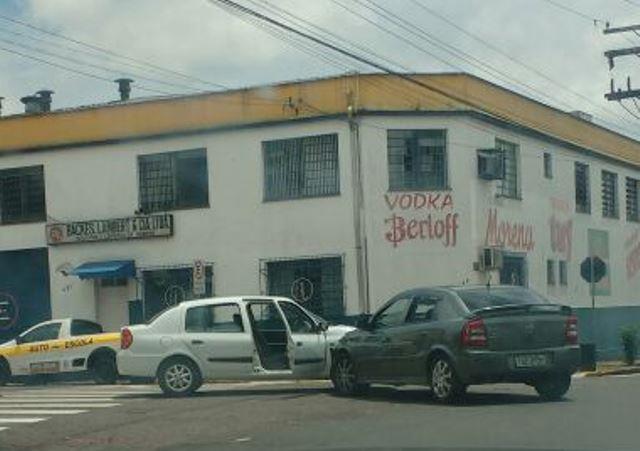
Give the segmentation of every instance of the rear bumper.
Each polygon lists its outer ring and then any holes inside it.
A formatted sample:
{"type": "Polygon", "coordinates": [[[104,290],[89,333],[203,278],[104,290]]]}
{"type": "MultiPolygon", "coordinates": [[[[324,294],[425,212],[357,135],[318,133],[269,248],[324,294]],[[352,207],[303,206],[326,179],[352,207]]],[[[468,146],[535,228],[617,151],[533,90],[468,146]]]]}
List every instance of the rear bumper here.
{"type": "Polygon", "coordinates": [[[499,382],[531,382],[543,375],[554,373],[567,373],[572,374],[576,372],[580,365],[580,350],[578,345],[563,347],[521,351],[498,351],[468,350],[458,357],[457,365],[458,375],[462,382],[466,384],[492,383],[499,382]],[[535,368],[518,368],[515,364],[515,357],[519,354],[549,354],[552,362],[547,366],[535,368]]]}

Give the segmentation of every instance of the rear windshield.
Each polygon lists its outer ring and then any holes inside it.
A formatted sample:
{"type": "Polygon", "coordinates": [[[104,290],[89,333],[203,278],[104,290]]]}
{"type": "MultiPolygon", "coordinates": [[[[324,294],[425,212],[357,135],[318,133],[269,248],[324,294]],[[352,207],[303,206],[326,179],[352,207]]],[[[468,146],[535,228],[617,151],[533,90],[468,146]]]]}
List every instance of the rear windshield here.
{"type": "Polygon", "coordinates": [[[534,291],[521,287],[497,287],[493,288],[481,287],[483,288],[464,289],[454,290],[462,300],[470,311],[474,311],[490,307],[514,305],[547,304],[549,301],[534,291]]]}

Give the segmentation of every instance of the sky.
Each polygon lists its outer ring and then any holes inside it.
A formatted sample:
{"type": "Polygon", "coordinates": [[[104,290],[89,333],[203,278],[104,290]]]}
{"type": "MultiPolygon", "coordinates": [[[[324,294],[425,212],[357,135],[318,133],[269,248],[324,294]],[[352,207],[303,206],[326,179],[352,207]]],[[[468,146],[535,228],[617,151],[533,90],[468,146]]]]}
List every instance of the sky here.
{"type": "MultiPolygon", "coordinates": [[[[20,98],[44,88],[54,90],[53,109],[118,100],[117,86],[111,80],[124,76],[134,79],[132,98],[233,88],[339,74],[354,70],[365,72],[372,70],[328,51],[320,59],[314,46],[311,55],[300,50],[301,42],[285,42],[206,0],[0,0],[0,96],[4,98],[2,115],[22,113],[20,98]],[[42,30],[72,39],[67,41],[42,30]]],[[[420,72],[469,72],[563,110],[581,110],[593,115],[597,122],[640,140],[640,103],[624,102],[630,113],[617,103],[604,100],[611,78],[623,88],[629,75],[633,86],[640,87],[640,57],[630,56],[617,59],[614,70],[610,71],[603,52],[609,49],[640,46],[640,36],[632,33],[603,35],[606,21],[617,27],[640,22],[640,0],[235,0],[241,4],[282,20],[283,11],[296,15],[295,27],[308,27],[300,18],[337,35],[342,46],[356,45],[360,54],[366,48],[397,70],[420,72]]]]}

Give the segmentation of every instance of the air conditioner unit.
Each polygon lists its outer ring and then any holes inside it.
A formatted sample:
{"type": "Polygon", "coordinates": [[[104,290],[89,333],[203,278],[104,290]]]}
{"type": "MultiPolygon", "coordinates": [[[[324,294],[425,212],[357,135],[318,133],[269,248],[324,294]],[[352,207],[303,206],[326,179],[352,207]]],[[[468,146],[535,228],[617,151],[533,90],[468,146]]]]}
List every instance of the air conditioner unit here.
{"type": "Polygon", "coordinates": [[[478,177],[484,180],[497,180],[504,179],[504,161],[502,152],[497,149],[478,149],[477,153],[478,167],[478,177]]]}
{"type": "Polygon", "coordinates": [[[502,267],[503,260],[502,255],[502,249],[495,247],[483,247],[481,251],[479,263],[479,270],[491,270],[503,268],[502,267]]]}

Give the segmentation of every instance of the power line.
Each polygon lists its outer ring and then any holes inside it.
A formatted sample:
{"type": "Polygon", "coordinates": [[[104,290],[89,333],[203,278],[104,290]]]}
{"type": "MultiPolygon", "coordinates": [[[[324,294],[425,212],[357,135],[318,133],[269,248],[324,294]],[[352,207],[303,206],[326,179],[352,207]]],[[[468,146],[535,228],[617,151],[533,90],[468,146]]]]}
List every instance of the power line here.
{"type": "Polygon", "coordinates": [[[605,23],[606,20],[596,18],[584,13],[565,5],[566,4],[559,3],[553,0],[543,0],[546,2],[558,8],[590,21],[593,22],[594,26],[597,26],[598,23],[605,23]]]}
{"type": "Polygon", "coordinates": [[[640,120],[640,116],[636,114],[632,111],[621,101],[619,101],[619,103],[625,111],[627,111],[629,114],[635,118],[640,120]]]}
{"type": "Polygon", "coordinates": [[[87,48],[118,58],[144,65],[165,73],[187,79],[218,88],[229,89],[227,86],[217,83],[215,83],[173,70],[165,68],[147,61],[127,56],[102,47],[69,37],[59,33],[50,31],[22,21],[0,14],[0,19],[34,30],[40,33],[55,37],[75,44],[87,48]]]}

